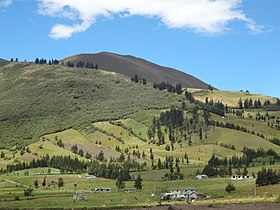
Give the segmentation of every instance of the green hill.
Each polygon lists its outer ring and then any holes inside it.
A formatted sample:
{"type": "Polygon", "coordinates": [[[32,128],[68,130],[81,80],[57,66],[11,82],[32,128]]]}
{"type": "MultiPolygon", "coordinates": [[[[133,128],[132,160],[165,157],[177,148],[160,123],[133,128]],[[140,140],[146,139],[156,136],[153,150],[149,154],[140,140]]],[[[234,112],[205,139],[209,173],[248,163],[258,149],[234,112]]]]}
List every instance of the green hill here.
{"type": "Polygon", "coordinates": [[[29,63],[19,63],[13,62],[0,67],[0,131],[1,147],[9,147],[15,145],[24,145],[37,140],[41,136],[45,134],[52,133],[70,128],[84,128],[93,122],[121,118],[129,114],[134,113],[139,110],[152,109],[161,109],[166,108],[177,101],[181,101],[182,97],[169,93],[156,90],[149,85],[144,85],[133,83],[126,77],[120,74],[100,70],[75,68],[70,68],[58,65],[37,65],[29,63]]]}
{"type": "Polygon", "coordinates": [[[251,99],[254,101],[260,99],[261,103],[263,104],[265,100],[270,100],[271,103],[276,103],[276,98],[271,97],[258,94],[255,94],[247,92],[237,92],[233,91],[217,90],[209,91],[211,90],[193,89],[187,89],[191,92],[192,92],[195,99],[204,102],[207,96],[209,101],[213,99],[214,103],[215,102],[219,101],[224,103],[231,107],[237,107],[238,105],[238,101],[241,99],[243,102],[247,99],[251,99]]]}
{"type": "Polygon", "coordinates": [[[109,71],[120,73],[130,77],[136,74],[143,78],[147,79],[148,82],[153,82],[159,83],[163,81],[168,82],[174,85],[181,83],[183,87],[188,87],[204,89],[208,89],[208,84],[191,75],[190,75],[178,70],[158,65],[143,59],[138,58],[133,56],[125,55],[127,56],[106,52],[91,54],[81,54],[68,57],[63,60],[65,64],[70,61],[76,64],[77,62],[82,61],[85,63],[89,62],[91,63],[98,64],[99,68],[109,71]]]}

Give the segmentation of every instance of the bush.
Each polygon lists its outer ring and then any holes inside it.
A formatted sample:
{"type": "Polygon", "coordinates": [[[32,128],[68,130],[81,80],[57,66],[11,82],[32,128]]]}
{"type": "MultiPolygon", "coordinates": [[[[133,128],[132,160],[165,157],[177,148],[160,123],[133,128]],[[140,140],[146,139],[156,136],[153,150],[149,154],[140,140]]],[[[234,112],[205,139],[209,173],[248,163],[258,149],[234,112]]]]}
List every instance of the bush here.
{"type": "Polygon", "coordinates": [[[225,189],[227,191],[225,192],[232,193],[230,192],[235,191],[235,186],[230,182],[229,182],[225,189]]]}

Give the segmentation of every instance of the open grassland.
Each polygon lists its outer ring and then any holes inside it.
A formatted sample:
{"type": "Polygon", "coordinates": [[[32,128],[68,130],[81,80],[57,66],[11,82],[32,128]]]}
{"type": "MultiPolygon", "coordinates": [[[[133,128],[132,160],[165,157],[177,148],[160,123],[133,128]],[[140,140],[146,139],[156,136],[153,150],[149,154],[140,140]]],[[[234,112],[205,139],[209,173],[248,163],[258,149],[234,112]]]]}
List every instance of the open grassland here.
{"type": "Polygon", "coordinates": [[[232,130],[233,129],[222,128],[216,127],[213,131],[209,132],[208,137],[205,141],[209,143],[214,143],[221,144],[221,143],[234,145],[237,151],[241,151],[243,148],[245,146],[249,148],[255,149],[262,148],[266,150],[270,149],[270,148],[278,152],[280,152],[280,146],[278,146],[270,142],[255,135],[254,135],[240,131],[232,130]]]}
{"type": "MultiPolygon", "coordinates": [[[[79,178],[77,174],[71,175],[60,175],[46,175],[47,183],[56,182],[60,177],[63,178],[65,185],[60,189],[56,186],[51,185],[46,187],[39,186],[39,188],[34,189],[34,196],[28,199],[23,196],[23,192],[24,186],[33,185],[33,181],[37,179],[41,183],[45,175],[31,175],[27,176],[17,175],[9,175],[1,176],[0,187],[0,202],[2,208],[46,208],[50,209],[54,208],[95,207],[142,206],[152,206],[159,203],[158,193],[173,188],[194,188],[198,191],[212,197],[206,200],[197,200],[193,205],[203,204],[207,205],[211,203],[239,203],[262,202],[272,202],[276,200],[279,195],[280,185],[260,187],[255,187],[255,180],[249,180],[232,182],[236,188],[236,191],[230,194],[226,193],[225,188],[229,181],[229,178],[217,178],[205,180],[199,180],[189,179],[177,181],[143,181],[143,189],[129,193],[118,192],[114,180],[79,178]],[[110,193],[90,193],[90,189],[99,187],[108,187],[114,190],[110,193]],[[77,193],[83,193],[86,197],[86,201],[73,201],[72,196],[77,193]],[[19,196],[20,201],[14,201],[15,196],[19,196]],[[152,197],[153,192],[157,195],[152,197]]],[[[133,188],[133,182],[129,181],[125,183],[127,188],[133,188]]],[[[185,201],[172,201],[173,204],[185,204],[185,201]]]]}
{"type": "Polygon", "coordinates": [[[172,104],[182,101],[182,96],[162,91],[155,90],[150,84],[144,85],[132,83],[129,78],[119,74],[111,74],[105,71],[81,68],[70,68],[58,65],[37,65],[29,63],[18,63],[14,62],[0,67],[0,75],[1,79],[0,86],[0,104],[1,108],[0,113],[0,147],[4,147],[9,148],[15,145],[26,145],[37,140],[43,135],[65,130],[71,128],[85,128],[93,122],[114,119],[120,119],[128,115],[135,113],[140,110],[155,109],[162,109],[167,108],[172,104]]]}
{"type": "Polygon", "coordinates": [[[238,106],[238,102],[241,98],[244,103],[245,99],[250,99],[250,98],[254,101],[260,99],[261,103],[263,104],[265,100],[270,100],[271,103],[276,103],[276,99],[272,97],[262,95],[258,94],[253,94],[245,92],[236,92],[232,91],[216,90],[211,91],[211,90],[191,89],[191,88],[187,90],[191,92],[192,92],[195,99],[204,102],[207,96],[209,101],[213,99],[214,103],[219,101],[224,103],[231,107],[236,107],[238,106]]]}
{"type": "Polygon", "coordinates": [[[213,115],[212,118],[216,121],[223,122],[224,124],[227,123],[232,123],[246,128],[250,131],[254,131],[257,135],[257,133],[262,134],[269,140],[275,138],[280,138],[280,130],[278,130],[269,126],[268,126],[267,122],[263,121],[255,120],[256,119],[243,118],[235,116],[230,115],[225,118],[222,118],[216,115],[213,115]]]}

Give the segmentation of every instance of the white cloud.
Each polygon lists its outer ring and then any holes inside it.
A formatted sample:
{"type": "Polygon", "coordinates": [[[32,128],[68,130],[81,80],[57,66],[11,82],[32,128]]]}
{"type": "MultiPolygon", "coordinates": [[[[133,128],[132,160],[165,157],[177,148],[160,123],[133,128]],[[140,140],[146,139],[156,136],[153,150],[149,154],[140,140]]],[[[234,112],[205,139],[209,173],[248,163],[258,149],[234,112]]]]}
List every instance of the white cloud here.
{"type": "Polygon", "coordinates": [[[243,0],[39,0],[39,14],[55,17],[64,18],[75,21],[81,21],[81,24],[68,25],[56,24],[51,30],[49,36],[55,39],[68,38],[72,36],[75,33],[86,31],[91,25],[95,23],[97,17],[109,18],[113,18],[114,15],[118,15],[119,17],[142,16],[149,18],[156,18],[158,19],[169,28],[180,28],[194,30],[192,31],[203,33],[214,34],[223,32],[227,29],[227,25],[233,21],[243,21],[249,30],[256,31],[260,29],[251,19],[246,17],[246,16],[240,7],[243,0]]]}
{"type": "Polygon", "coordinates": [[[11,3],[12,5],[12,0],[0,0],[0,8],[3,7],[8,7],[11,3]]]}

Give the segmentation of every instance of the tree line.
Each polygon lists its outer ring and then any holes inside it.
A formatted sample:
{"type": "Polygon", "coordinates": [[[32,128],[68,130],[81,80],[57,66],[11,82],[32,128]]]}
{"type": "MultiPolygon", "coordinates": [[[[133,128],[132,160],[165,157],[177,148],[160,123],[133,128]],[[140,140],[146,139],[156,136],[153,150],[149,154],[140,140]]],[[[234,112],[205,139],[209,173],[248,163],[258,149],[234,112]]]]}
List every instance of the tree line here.
{"type": "Polygon", "coordinates": [[[170,84],[172,83],[166,82],[162,81],[164,82],[159,83],[155,83],[153,84],[153,88],[160,90],[167,90],[167,92],[177,93],[178,94],[182,94],[182,85],[179,83],[175,85],[170,84]]]}
{"type": "Polygon", "coordinates": [[[131,81],[135,83],[139,83],[145,85],[147,84],[147,80],[146,79],[141,77],[136,74],[135,75],[131,77],[131,81]]]}

